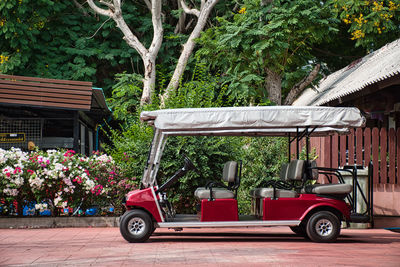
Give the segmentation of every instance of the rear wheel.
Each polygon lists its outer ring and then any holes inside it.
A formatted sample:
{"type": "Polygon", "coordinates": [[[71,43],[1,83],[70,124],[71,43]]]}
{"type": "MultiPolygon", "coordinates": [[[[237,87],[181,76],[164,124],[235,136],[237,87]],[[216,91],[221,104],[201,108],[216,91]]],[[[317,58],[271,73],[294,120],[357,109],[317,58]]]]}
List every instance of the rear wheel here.
{"type": "Polygon", "coordinates": [[[154,228],[152,220],[149,214],[142,210],[137,209],[128,211],[121,217],[120,226],[120,231],[125,240],[129,242],[143,242],[149,239],[149,238],[154,231],[154,228]]]}
{"type": "Polygon", "coordinates": [[[337,216],[332,213],[328,211],[319,211],[311,216],[307,223],[306,231],[308,236],[312,241],[317,242],[334,242],[340,234],[340,222],[337,216]]]}

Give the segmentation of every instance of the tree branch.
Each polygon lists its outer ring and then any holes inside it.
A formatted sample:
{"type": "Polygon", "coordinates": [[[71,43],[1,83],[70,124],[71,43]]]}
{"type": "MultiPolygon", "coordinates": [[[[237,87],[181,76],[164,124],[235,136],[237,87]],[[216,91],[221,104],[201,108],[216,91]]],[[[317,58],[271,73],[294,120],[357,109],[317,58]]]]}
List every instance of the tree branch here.
{"type": "MultiPolygon", "coordinates": [[[[186,14],[196,15],[194,16],[199,17],[200,15],[200,11],[196,9],[190,9],[186,4],[184,1],[185,0],[180,0],[180,1],[182,8],[186,14]]],[[[202,2],[202,7],[203,5],[203,0],[202,2]]]]}
{"type": "Polygon", "coordinates": [[[195,39],[199,38],[201,32],[204,28],[208,18],[213,8],[219,0],[207,0],[204,4],[202,9],[200,11],[197,22],[192,32],[184,45],[176,67],[172,77],[164,93],[161,97],[161,107],[164,107],[166,101],[169,97],[171,93],[177,89],[179,85],[179,82],[183,74],[189,58],[192,53],[195,46],[195,39]]]}
{"type": "Polygon", "coordinates": [[[103,0],[99,0],[100,3],[106,6],[111,10],[114,11],[115,8],[114,5],[109,2],[103,0]]]}
{"type": "MultiPolygon", "coordinates": [[[[185,28],[186,13],[182,11],[180,15],[174,31],[175,34],[179,33],[183,33],[185,28]]],[[[177,0],[178,9],[180,9],[182,8],[181,3],[181,1],[177,0]]]]}
{"type": "Polygon", "coordinates": [[[99,7],[92,1],[94,0],[87,0],[88,3],[91,8],[97,13],[104,16],[111,17],[113,16],[113,14],[112,10],[106,10],[99,7]]]}
{"type": "Polygon", "coordinates": [[[86,11],[84,7],[76,0],[73,0],[74,3],[77,8],[82,12],[84,16],[88,16],[89,15],[86,11]]]}
{"type": "Polygon", "coordinates": [[[300,81],[300,82],[293,86],[286,98],[284,102],[284,105],[291,105],[299,94],[316,78],[320,69],[320,64],[318,63],[309,74],[309,75],[300,81]]]}
{"type": "Polygon", "coordinates": [[[151,11],[152,15],[153,31],[153,39],[149,49],[149,53],[153,56],[156,57],[161,46],[163,38],[163,29],[161,17],[162,1],[156,0],[152,0],[152,7],[151,11]]]}
{"type": "Polygon", "coordinates": [[[152,8],[151,2],[148,0],[144,0],[144,1],[146,5],[149,10],[150,12],[151,10],[151,6],[152,8]]]}

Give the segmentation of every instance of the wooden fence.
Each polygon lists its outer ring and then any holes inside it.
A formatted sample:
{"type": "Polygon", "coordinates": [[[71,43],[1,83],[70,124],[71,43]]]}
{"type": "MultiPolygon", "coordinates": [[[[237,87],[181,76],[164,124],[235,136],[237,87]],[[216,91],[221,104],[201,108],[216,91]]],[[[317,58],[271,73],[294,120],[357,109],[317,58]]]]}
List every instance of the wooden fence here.
{"type": "Polygon", "coordinates": [[[361,165],[365,167],[372,161],[374,166],[373,173],[373,184],[396,184],[400,185],[400,128],[396,129],[391,128],[388,130],[385,128],[360,128],[352,131],[347,135],[336,135],[325,137],[314,137],[310,139],[310,143],[311,149],[315,149],[315,153],[318,156],[317,161],[318,166],[330,167],[335,168],[347,165],[361,165]]]}

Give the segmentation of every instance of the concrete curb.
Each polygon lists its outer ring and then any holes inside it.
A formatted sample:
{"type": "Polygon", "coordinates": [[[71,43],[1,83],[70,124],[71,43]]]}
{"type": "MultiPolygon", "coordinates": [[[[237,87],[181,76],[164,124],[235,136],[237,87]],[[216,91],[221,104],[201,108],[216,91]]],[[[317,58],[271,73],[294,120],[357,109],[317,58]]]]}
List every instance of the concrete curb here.
{"type": "Polygon", "coordinates": [[[4,229],[17,228],[21,229],[26,228],[54,228],[77,227],[119,227],[119,217],[5,217],[1,218],[0,216],[0,229],[4,229]]]}

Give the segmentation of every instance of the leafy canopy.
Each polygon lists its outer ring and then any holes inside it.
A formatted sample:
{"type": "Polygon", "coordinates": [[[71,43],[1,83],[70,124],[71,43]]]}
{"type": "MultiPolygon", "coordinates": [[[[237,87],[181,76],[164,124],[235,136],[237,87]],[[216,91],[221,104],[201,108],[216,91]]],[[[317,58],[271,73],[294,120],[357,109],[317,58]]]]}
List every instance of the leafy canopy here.
{"type": "Polygon", "coordinates": [[[265,87],[268,69],[282,76],[284,89],[288,89],[301,78],[305,76],[312,67],[310,63],[316,60],[311,53],[312,46],[324,40],[329,39],[329,36],[337,31],[336,26],[338,21],[334,18],[328,5],[323,2],[310,0],[290,1],[274,1],[270,4],[263,6],[259,0],[244,0],[242,9],[228,17],[219,17],[219,25],[207,31],[199,41],[203,46],[198,53],[208,61],[212,69],[224,70],[226,76],[225,82],[229,84],[229,92],[237,97],[252,98],[261,103],[268,102],[265,87]]]}
{"type": "Polygon", "coordinates": [[[399,18],[400,8],[400,2],[397,0],[383,0],[379,1],[373,0],[366,0],[362,1],[358,0],[332,0],[331,4],[335,13],[343,22],[349,26],[348,31],[351,35],[351,39],[356,41],[356,46],[360,46],[369,49],[377,49],[383,45],[399,37],[400,31],[400,22],[399,18]]]}

